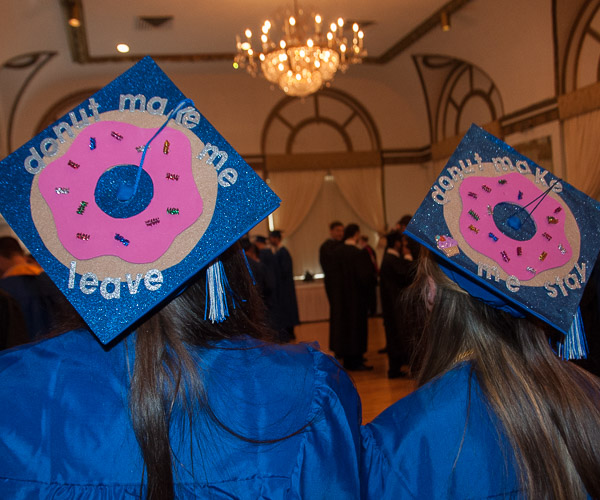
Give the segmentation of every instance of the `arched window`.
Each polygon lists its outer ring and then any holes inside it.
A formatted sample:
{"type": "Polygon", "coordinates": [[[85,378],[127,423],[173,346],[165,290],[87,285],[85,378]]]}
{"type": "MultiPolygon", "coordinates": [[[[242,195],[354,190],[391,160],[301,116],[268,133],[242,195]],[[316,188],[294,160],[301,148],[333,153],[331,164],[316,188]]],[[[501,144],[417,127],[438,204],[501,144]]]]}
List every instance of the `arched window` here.
{"type": "Polygon", "coordinates": [[[377,243],[379,231],[383,231],[385,224],[382,191],[382,166],[379,135],[374,122],[364,107],[350,95],[335,89],[327,88],[305,99],[285,97],[273,108],[264,125],[261,141],[261,151],[265,157],[265,176],[274,190],[282,199],[282,206],[272,215],[271,227],[283,230],[284,243],[293,255],[295,275],[302,275],[307,271],[315,275],[321,271],[318,259],[318,247],[329,236],[328,225],[332,220],[340,220],[344,223],[357,222],[374,247],[377,243]]]}

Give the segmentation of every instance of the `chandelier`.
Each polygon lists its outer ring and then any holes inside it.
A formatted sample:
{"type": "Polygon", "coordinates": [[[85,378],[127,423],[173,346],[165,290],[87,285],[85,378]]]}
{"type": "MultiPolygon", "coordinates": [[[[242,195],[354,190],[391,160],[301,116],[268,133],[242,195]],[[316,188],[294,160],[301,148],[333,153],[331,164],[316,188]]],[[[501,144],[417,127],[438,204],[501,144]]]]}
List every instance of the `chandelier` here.
{"type": "Polygon", "coordinates": [[[341,17],[335,22],[331,23],[328,30],[323,28],[322,17],[318,14],[309,14],[297,8],[296,0],[294,0],[294,10],[281,15],[278,23],[266,20],[262,26],[260,38],[260,50],[252,46],[252,33],[250,29],[246,29],[244,37],[237,36],[237,54],[233,64],[235,68],[245,68],[253,77],[261,73],[270,82],[276,84],[288,95],[302,97],[312,94],[331,82],[338,70],[344,72],[350,64],[360,63],[366,52],[363,47],[364,34],[360,29],[357,23],[353,23],[351,30],[347,30],[348,36],[344,33],[344,21],[341,17]]]}

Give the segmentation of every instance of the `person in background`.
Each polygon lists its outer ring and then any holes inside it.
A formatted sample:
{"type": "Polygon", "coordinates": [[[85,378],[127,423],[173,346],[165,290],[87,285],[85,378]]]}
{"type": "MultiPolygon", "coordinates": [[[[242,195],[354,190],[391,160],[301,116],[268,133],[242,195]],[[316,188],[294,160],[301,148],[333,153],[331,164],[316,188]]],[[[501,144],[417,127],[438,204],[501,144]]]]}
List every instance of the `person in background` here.
{"type": "Polygon", "coordinates": [[[392,231],[386,235],[386,250],[381,264],[380,277],[380,294],[388,357],[388,378],[392,379],[406,376],[408,372],[402,371],[402,366],[408,364],[410,360],[409,338],[407,338],[406,323],[399,315],[398,302],[403,291],[411,284],[413,275],[411,261],[405,259],[404,254],[406,247],[403,241],[403,235],[398,231],[392,231]]]}
{"type": "Polygon", "coordinates": [[[394,228],[395,231],[400,231],[398,232],[403,233],[410,222],[413,216],[409,214],[406,214],[400,218],[396,224],[394,228]]]}
{"type": "MultiPolygon", "coordinates": [[[[0,237],[0,289],[10,295],[17,303],[26,326],[27,337],[19,336],[22,341],[25,337],[30,341],[49,333],[55,325],[57,314],[67,307],[65,299],[54,284],[38,264],[29,262],[23,249],[17,240],[10,236],[0,237]]],[[[16,309],[8,308],[9,313],[14,318],[17,313],[16,309]]],[[[13,324],[23,324],[22,320],[14,319],[13,324]]],[[[15,345],[13,340],[11,345],[15,345]]]]}
{"type": "Polygon", "coordinates": [[[332,263],[331,261],[333,252],[337,247],[343,243],[344,227],[341,221],[334,221],[329,224],[330,237],[322,243],[319,249],[319,260],[324,276],[324,285],[327,296],[330,301],[331,290],[330,275],[332,263]]]}
{"type": "Polygon", "coordinates": [[[18,302],[9,294],[0,289],[0,350],[9,348],[29,342],[25,320],[18,302]]]}
{"type": "Polygon", "coordinates": [[[269,233],[269,242],[274,253],[276,286],[275,307],[276,328],[282,342],[288,342],[296,338],[294,331],[294,327],[300,323],[299,318],[297,301],[294,281],[292,257],[286,247],[281,244],[282,236],[280,230],[274,230],[269,233]]]}
{"type": "Polygon", "coordinates": [[[586,359],[580,359],[572,361],[598,377],[600,377],[600,260],[597,260],[590,276],[581,301],[580,308],[588,345],[588,355],[586,359]]]}
{"type": "Polygon", "coordinates": [[[16,239],[10,236],[0,237],[0,278],[7,278],[13,276],[38,276],[42,271],[41,267],[35,262],[30,262],[22,247],[16,239]]]}
{"type": "Polygon", "coordinates": [[[319,260],[324,276],[324,284],[329,306],[329,344],[332,345],[333,332],[332,327],[333,323],[330,319],[336,315],[335,307],[339,303],[333,299],[332,276],[333,269],[335,265],[334,256],[335,249],[343,244],[344,228],[342,222],[336,220],[330,223],[329,227],[330,233],[330,237],[322,243],[319,249],[319,260]]]}
{"type": "Polygon", "coordinates": [[[250,242],[249,238],[240,238],[240,244],[244,252],[254,281],[257,287],[259,295],[262,297],[266,311],[273,309],[273,300],[275,285],[272,273],[269,273],[264,264],[260,261],[258,247],[250,242]]]}
{"type": "Polygon", "coordinates": [[[343,359],[343,364],[346,369],[356,371],[373,370],[372,366],[364,364],[364,355],[367,350],[368,324],[368,292],[377,280],[372,264],[366,252],[362,252],[357,246],[360,235],[360,227],[353,223],[346,226],[344,232],[344,244],[338,247],[333,254],[332,281],[333,300],[335,315],[330,318],[332,335],[330,342],[330,349],[335,353],[336,357],[343,359]]]}
{"type": "Polygon", "coordinates": [[[256,235],[253,243],[257,250],[258,259],[264,270],[265,274],[265,282],[271,291],[265,301],[267,309],[266,318],[267,323],[271,328],[276,329],[278,322],[277,299],[277,288],[278,284],[277,277],[277,266],[274,254],[268,243],[267,238],[262,235],[256,235]]]}
{"type": "MultiPolygon", "coordinates": [[[[416,261],[418,257],[421,246],[418,242],[409,238],[406,241],[412,257],[412,260],[416,261]]],[[[402,233],[403,233],[410,222],[413,216],[409,214],[405,214],[396,224],[394,229],[402,233]]]]}
{"type": "Polygon", "coordinates": [[[368,235],[361,234],[358,241],[358,246],[363,252],[367,253],[373,267],[373,271],[375,274],[376,280],[370,288],[367,295],[368,307],[368,316],[373,318],[377,313],[377,281],[379,274],[379,267],[377,261],[377,256],[374,249],[369,243],[369,239],[368,235]]]}

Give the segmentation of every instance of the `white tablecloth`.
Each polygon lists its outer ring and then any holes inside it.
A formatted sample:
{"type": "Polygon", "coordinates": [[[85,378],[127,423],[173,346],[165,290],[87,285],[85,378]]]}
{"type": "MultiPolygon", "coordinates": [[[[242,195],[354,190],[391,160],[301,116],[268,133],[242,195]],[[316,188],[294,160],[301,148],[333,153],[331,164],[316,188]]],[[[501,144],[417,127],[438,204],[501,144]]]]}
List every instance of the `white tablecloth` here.
{"type": "Polygon", "coordinates": [[[309,282],[301,281],[296,281],[295,286],[298,304],[300,322],[325,321],[329,320],[329,305],[324,286],[324,281],[321,279],[309,282]]]}

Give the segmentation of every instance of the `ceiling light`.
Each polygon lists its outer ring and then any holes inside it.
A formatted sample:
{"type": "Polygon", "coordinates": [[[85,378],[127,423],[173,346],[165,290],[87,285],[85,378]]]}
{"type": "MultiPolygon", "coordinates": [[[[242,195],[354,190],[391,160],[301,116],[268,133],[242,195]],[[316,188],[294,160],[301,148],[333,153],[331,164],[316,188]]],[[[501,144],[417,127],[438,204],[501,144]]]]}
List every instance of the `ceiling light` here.
{"type": "Polygon", "coordinates": [[[69,10],[68,23],[71,27],[75,28],[79,28],[81,25],[81,18],[80,14],[79,7],[76,3],[74,3],[70,5],[69,10]]]}
{"type": "Polygon", "coordinates": [[[294,0],[294,10],[281,14],[279,22],[265,20],[260,38],[257,42],[257,47],[252,48],[251,31],[246,29],[245,37],[237,37],[237,53],[234,66],[245,68],[253,77],[262,74],[269,82],[277,84],[288,95],[304,97],[318,91],[322,86],[330,83],[338,70],[345,71],[350,64],[360,63],[367,53],[363,47],[364,35],[356,22],[344,37],[344,20],[340,18],[330,24],[330,31],[325,34],[322,30],[322,17],[318,14],[309,14],[298,8],[294,0]]]}
{"type": "Polygon", "coordinates": [[[130,47],[127,44],[123,43],[119,43],[116,47],[119,53],[127,53],[130,51],[130,47]]]}
{"type": "Polygon", "coordinates": [[[444,31],[448,31],[452,28],[451,27],[449,19],[449,15],[446,11],[442,11],[440,21],[442,30],[444,31]]]}

